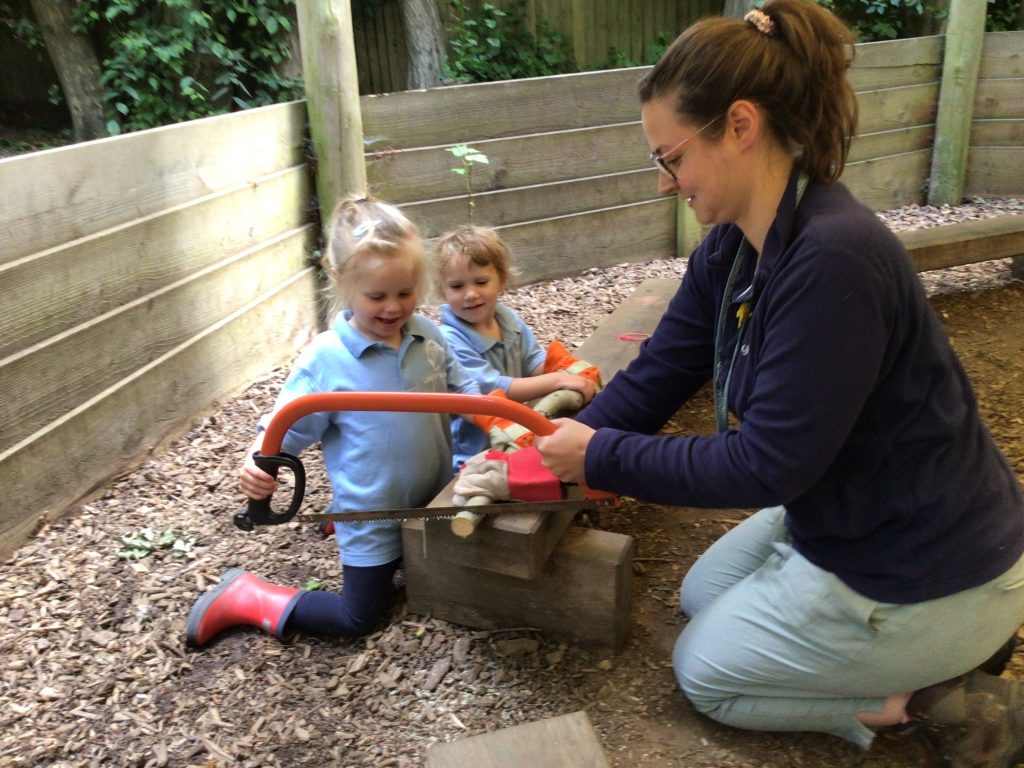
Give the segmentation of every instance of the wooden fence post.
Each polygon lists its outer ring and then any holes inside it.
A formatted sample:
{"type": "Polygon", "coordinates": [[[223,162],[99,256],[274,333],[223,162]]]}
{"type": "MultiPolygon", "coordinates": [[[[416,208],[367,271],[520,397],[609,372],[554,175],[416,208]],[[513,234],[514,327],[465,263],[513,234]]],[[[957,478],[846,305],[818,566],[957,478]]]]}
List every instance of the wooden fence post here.
{"type": "Polygon", "coordinates": [[[350,0],[298,0],[297,7],[305,88],[311,135],[317,162],[316,183],[322,224],[326,226],[330,214],[338,199],[346,193],[364,193],[367,185],[363,145],[363,134],[350,0]]]}
{"type": "Polygon", "coordinates": [[[952,0],[949,11],[934,145],[929,182],[928,203],[932,205],[959,204],[962,199],[970,137],[974,98],[980,65],[985,25],[986,3],[975,0],[952,0]]]}

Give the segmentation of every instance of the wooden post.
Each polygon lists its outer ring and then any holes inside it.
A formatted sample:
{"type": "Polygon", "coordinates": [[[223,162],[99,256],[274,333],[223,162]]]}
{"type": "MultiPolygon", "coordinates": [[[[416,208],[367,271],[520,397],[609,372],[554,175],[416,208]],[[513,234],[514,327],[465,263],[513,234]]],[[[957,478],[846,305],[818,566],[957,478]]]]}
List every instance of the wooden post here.
{"type": "Polygon", "coordinates": [[[929,183],[928,203],[932,205],[959,204],[962,198],[965,178],[975,91],[980,67],[986,14],[986,3],[975,0],[952,0],[949,10],[935,138],[929,183]]]}
{"type": "Polygon", "coordinates": [[[676,258],[687,258],[699,244],[702,238],[702,229],[693,211],[684,197],[677,195],[676,204],[676,258]]]}
{"type": "Polygon", "coordinates": [[[365,192],[367,184],[363,145],[363,134],[350,0],[298,0],[297,7],[304,79],[311,135],[317,160],[316,184],[322,223],[325,227],[335,203],[344,194],[365,192]]]}

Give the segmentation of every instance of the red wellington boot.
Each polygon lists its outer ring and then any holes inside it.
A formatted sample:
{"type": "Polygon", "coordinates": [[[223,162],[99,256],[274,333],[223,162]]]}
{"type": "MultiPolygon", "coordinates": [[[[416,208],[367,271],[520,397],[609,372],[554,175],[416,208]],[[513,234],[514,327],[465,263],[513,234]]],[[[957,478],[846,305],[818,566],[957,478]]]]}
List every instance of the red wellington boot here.
{"type": "Polygon", "coordinates": [[[233,568],[224,573],[216,587],[200,596],[191,609],[187,622],[186,639],[187,644],[194,647],[202,646],[224,629],[234,626],[245,625],[258,627],[280,638],[287,638],[291,633],[283,632],[288,619],[303,590],[271,584],[239,568],[233,568]]]}

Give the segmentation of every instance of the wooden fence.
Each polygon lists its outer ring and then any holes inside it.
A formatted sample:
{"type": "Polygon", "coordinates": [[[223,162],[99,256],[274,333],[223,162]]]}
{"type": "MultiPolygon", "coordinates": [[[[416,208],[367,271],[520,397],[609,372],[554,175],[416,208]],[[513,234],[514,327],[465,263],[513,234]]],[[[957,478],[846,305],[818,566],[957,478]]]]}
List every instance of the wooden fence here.
{"type": "MultiPolygon", "coordinates": [[[[464,178],[450,172],[456,161],[445,149],[453,143],[468,143],[488,156],[490,164],[474,166],[475,222],[496,226],[513,248],[525,282],[575,272],[587,267],[675,254],[677,240],[675,200],[658,197],[656,171],[650,168],[634,89],[645,67],[362,97],[368,180],[376,195],[401,204],[429,238],[468,218],[464,178]]],[[[942,36],[858,45],[850,78],[860,102],[860,125],[843,179],[859,198],[878,211],[924,201],[936,115],[943,50],[942,36]]],[[[968,194],[1019,194],[1022,190],[1020,168],[1024,167],[1024,80],[1021,75],[1024,32],[988,34],[978,92],[968,194]]]]}
{"type": "MultiPolygon", "coordinates": [[[[311,189],[304,160],[305,105],[296,102],[161,128],[0,161],[0,481],[9,494],[0,514],[0,554],[21,542],[44,514],[54,515],[129,465],[167,435],[176,434],[211,402],[241,388],[294,351],[316,326],[317,305],[308,254],[313,245],[311,189]]],[[[491,159],[474,174],[476,221],[496,225],[512,246],[525,282],[626,261],[676,255],[676,200],[657,196],[657,172],[649,166],[634,90],[641,68],[362,97],[368,176],[376,193],[400,204],[429,237],[467,219],[467,197],[446,146],[468,141],[491,159]]],[[[851,77],[861,103],[861,127],[843,180],[877,210],[923,201],[942,55],[940,37],[861,45],[851,77]]],[[[968,173],[968,195],[1021,195],[1024,161],[1023,32],[987,35],[968,173]]]]}
{"type": "Polygon", "coordinates": [[[310,220],[310,183],[304,157],[305,104],[296,102],[0,160],[0,466],[6,500],[0,511],[0,553],[27,537],[42,515],[55,515],[193,419],[213,401],[239,389],[290,355],[317,325],[314,275],[308,259],[315,235],[310,220]]]}

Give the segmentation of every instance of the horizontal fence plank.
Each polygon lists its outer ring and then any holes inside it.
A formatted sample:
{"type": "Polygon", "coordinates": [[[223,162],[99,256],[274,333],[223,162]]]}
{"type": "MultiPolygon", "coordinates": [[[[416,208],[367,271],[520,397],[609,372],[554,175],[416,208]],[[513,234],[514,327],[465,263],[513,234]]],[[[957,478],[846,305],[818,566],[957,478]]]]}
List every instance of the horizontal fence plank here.
{"type": "Polygon", "coordinates": [[[1024,118],[1024,78],[1012,78],[1008,79],[992,79],[980,80],[977,85],[975,98],[973,106],[973,115],[974,119],[998,118],[1009,119],[1024,118]]]}
{"type": "Polygon", "coordinates": [[[310,187],[305,165],[294,167],[64,245],[0,266],[0,292],[5,310],[0,315],[0,359],[169,284],[222,259],[227,254],[248,248],[264,239],[301,226],[309,219],[310,187]]]}
{"type": "Polygon", "coordinates": [[[304,158],[305,102],[291,102],[93,141],[0,160],[0,264],[77,239],[302,162],[304,158]]]}
{"type": "Polygon", "coordinates": [[[1024,145],[1014,147],[971,147],[968,152],[968,160],[964,196],[1024,196],[1024,145]]]}
{"type": "Polygon", "coordinates": [[[201,409],[221,397],[237,392],[271,367],[294,357],[295,351],[316,329],[315,271],[309,267],[269,293],[255,297],[252,303],[141,369],[28,438],[0,452],[0,475],[7,489],[17,489],[0,508],[0,551],[5,555],[25,541],[44,514],[51,517],[140,460],[152,447],[196,420],[201,409]]]}
{"type": "Polygon", "coordinates": [[[902,129],[865,134],[855,137],[851,144],[850,152],[847,162],[853,162],[930,148],[934,135],[934,125],[926,125],[902,129]]]}
{"type": "Polygon", "coordinates": [[[305,226],[243,252],[97,318],[0,361],[0,390],[9,394],[0,400],[0,445],[10,445],[31,434],[202,331],[250,302],[253,296],[263,293],[309,266],[308,255],[315,242],[312,224],[305,226]]]}
{"type": "Polygon", "coordinates": [[[941,64],[943,60],[945,37],[936,35],[898,40],[863,43],[856,44],[852,69],[861,69],[911,66],[923,64],[928,65],[941,64]]]}
{"type": "Polygon", "coordinates": [[[537,133],[590,127],[638,120],[640,108],[635,86],[648,67],[643,67],[489,83],[475,84],[361,97],[365,149],[369,152],[473,142],[528,133],[537,133]]]}
{"type": "Polygon", "coordinates": [[[667,197],[660,200],[501,227],[498,231],[515,255],[516,265],[520,272],[520,282],[524,284],[579,273],[588,268],[608,266],[619,263],[675,256],[675,227],[676,199],[667,197]]]}
{"type": "Polygon", "coordinates": [[[848,74],[848,79],[855,91],[860,92],[889,88],[923,84],[937,81],[941,78],[942,64],[917,64],[905,66],[892,65],[867,68],[851,69],[848,74]]]}
{"type": "MultiPolygon", "coordinates": [[[[653,168],[594,177],[473,194],[473,223],[484,226],[501,226],[514,223],[634,203],[657,198],[657,170],[653,168]]],[[[405,204],[401,208],[417,225],[424,237],[435,237],[455,226],[467,223],[469,218],[467,196],[458,196],[405,204]]]]}
{"type": "Polygon", "coordinates": [[[971,127],[970,146],[1024,146],[1024,119],[1002,120],[987,119],[989,120],[973,120],[971,127]]]}
{"type": "Polygon", "coordinates": [[[979,77],[983,79],[994,78],[1019,78],[1024,77],[1024,30],[985,33],[979,77]]]}
{"type": "Polygon", "coordinates": [[[884,89],[857,94],[860,112],[860,123],[857,130],[861,133],[869,133],[935,123],[939,90],[939,82],[919,85],[884,89]]]}
{"type": "Polygon", "coordinates": [[[847,164],[841,179],[858,199],[873,210],[887,210],[911,204],[922,204],[924,200],[924,190],[930,170],[931,151],[927,150],[912,152],[847,164]]]}
{"type": "Polygon", "coordinates": [[[982,220],[959,222],[923,229],[897,233],[907,249],[918,271],[925,271],[1015,256],[1024,254],[1024,214],[998,216],[982,220]]]}
{"type": "MultiPolygon", "coordinates": [[[[532,185],[638,169],[646,167],[648,151],[640,122],[475,142],[473,146],[488,156],[489,165],[474,165],[472,176],[474,192],[532,185]]],[[[465,178],[452,172],[457,160],[441,146],[400,151],[367,161],[367,178],[373,193],[394,204],[459,195],[465,192],[465,178]]]]}

